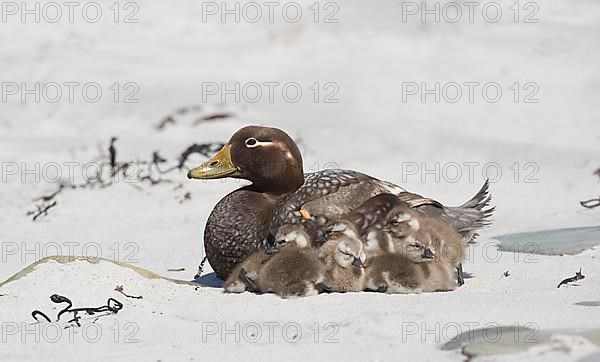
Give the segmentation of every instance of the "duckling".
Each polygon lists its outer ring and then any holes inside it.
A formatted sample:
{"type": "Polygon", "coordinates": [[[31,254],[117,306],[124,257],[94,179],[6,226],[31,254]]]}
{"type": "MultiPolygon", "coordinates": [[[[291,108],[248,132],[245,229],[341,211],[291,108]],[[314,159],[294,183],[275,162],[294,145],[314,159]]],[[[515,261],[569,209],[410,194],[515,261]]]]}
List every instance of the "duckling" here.
{"type": "Polygon", "coordinates": [[[462,286],[462,262],[465,252],[464,240],[452,227],[441,220],[422,213],[405,205],[400,205],[390,211],[386,224],[382,229],[387,237],[388,245],[394,245],[386,251],[400,253],[414,263],[432,263],[431,269],[446,275],[452,275],[456,269],[458,273],[458,283],[462,286]]]}
{"type": "Polygon", "coordinates": [[[448,269],[437,263],[416,263],[403,254],[383,253],[376,256],[370,260],[366,268],[365,285],[365,289],[380,292],[384,292],[390,294],[403,294],[454,290],[457,285],[452,273],[448,273],[448,269]]]}
{"type": "Polygon", "coordinates": [[[366,256],[363,250],[363,244],[358,236],[358,232],[352,223],[345,222],[340,222],[335,225],[331,234],[327,242],[319,248],[319,258],[324,262],[326,271],[323,286],[327,291],[338,292],[357,292],[364,290],[365,274],[365,266],[366,256]]]}
{"type": "Polygon", "coordinates": [[[311,248],[315,247],[313,242],[314,238],[314,224],[309,222],[301,224],[288,224],[281,226],[278,230],[276,235],[274,236],[269,235],[267,239],[267,247],[265,251],[268,254],[274,254],[278,252],[280,247],[290,244],[302,249],[305,248],[311,248]]]}
{"type": "Polygon", "coordinates": [[[246,291],[255,292],[261,291],[257,285],[258,275],[265,265],[271,258],[271,256],[263,251],[256,251],[248,256],[245,260],[237,265],[232,271],[224,284],[225,291],[231,293],[242,293],[246,291]]]}
{"type": "Polygon", "coordinates": [[[324,264],[319,260],[317,250],[313,248],[311,238],[301,225],[284,225],[279,230],[275,238],[276,243],[270,246],[268,252],[275,253],[259,272],[257,283],[260,290],[265,293],[272,292],[284,298],[309,296],[319,294],[325,274],[324,264]]]}
{"type": "Polygon", "coordinates": [[[237,131],[220,151],[203,164],[189,171],[188,178],[198,179],[240,178],[250,181],[251,185],[245,186],[230,193],[217,203],[208,218],[204,232],[204,244],[208,260],[218,276],[224,279],[228,277],[234,267],[254,251],[265,249],[268,233],[274,235],[280,226],[287,224],[303,224],[307,217],[316,220],[321,227],[317,229],[319,242],[324,242],[324,227],[329,223],[352,211],[371,197],[385,192],[396,194],[412,207],[417,207],[425,213],[442,218],[466,238],[471,238],[477,230],[487,225],[493,208],[485,208],[489,205],[488,183],[468,202],[458,207],[446,207],[434,200],[407,192],[401,187],[355,171],[345,170],[326,170],[304,175],[302,157],[297,146],[288,134],[277,128],[249,126],[237,131]]]}

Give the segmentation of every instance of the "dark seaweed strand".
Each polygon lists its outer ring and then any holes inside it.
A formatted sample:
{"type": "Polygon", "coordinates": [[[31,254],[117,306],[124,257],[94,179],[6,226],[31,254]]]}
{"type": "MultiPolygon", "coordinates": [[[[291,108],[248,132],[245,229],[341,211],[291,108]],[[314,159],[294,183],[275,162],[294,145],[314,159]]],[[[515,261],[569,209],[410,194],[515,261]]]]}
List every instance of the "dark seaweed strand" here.
{"type": "Polygon", "coordinates": [[[38,310],[34,310],[31,314],[33,318],[37,321],[39,321],[40,320],[36,317],[39,316],[40,316],[44,318],[47,322],[51,322],[51,319],[44,313],[38,310]]]}
{"type": "MultiPolygon", "coordinates": [[[[103,312],[110,312],[114,314],[118,313],[123,308],[123,304],[114,298],[108,298],[106,305],[98,307],[92,307],[72,308],[73,304],[69,298],[57,294],[53,294],[50,298],[51,301],[58,304],[67,303],[67,306],[58,313],[56,321],[60,321],[62,315],[66,313],[72,313],[73,318],[67,322],[75,322],[78,326],[82,326],[79,322],[81,317],[78,316],[79,312],[84,312],[90,315],[103,312]]],[[[39,321],[38,316],[41,316],[49,322],[52,320],[44,313],[38,310],[34,310],[31,314],[36,321],[39,321]]]]}
{"type": "Polygon", "coordinates": [[[586,208],[591,209],[600,206],[600,198],[594,198],[596,199],[591,199],[583,201],[580,202],[580,205],[586,208]]]}
{"type": "MultiPolygon", "coordinates": [[[[129,177],[128,170],[133,166],[146,166],[146,172],[138,176],[138,181],[141,182],[147,181],[153,186],[158,184],[172,182],[172,180],[160,177],[175,171],[180,170],[186,167],[186,163],[191,155],[196,154],[201,154],[202,156],[209,157],[216,151],[224,146],[224,143],[213,143],[193,144],[180,153],[175,162],[168,166],[169,161],[160,155],[158,151],[154,151],[150,161],[143,160],[131,161],[119,161],[117,157],[118,151],[115,143],[118,137],[112,137],[108,149],[108,155],[103,153],[100,158],[104,160],[99,163],[99,171],[94,175],[87,178],[84,183],[78,184],[60,184],[57,190],[47,195],[43,195],[32,200],[39,203],[35,207],[36,210],[27,212],[28,217],[33,215],[33,221],[37,221],[42,218],[48,216],[49,210],[57,206],[57,196],[67,189],[92,188],[96,186],[105,187],[111,186],[113,183],[110,178],[107,180],[104,172],[108,167],[111,178],[120,173],[125,177],[129,177]]],[[[180,203],[191,198],[191,195],[184,195],[184,199],[180,203]]]]}

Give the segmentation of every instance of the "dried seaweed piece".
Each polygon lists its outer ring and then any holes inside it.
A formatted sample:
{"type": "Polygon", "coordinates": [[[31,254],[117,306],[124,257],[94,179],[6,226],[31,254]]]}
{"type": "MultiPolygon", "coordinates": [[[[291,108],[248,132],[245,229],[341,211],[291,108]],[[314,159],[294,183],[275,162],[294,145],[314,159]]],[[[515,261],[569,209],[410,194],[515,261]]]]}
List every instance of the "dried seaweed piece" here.
{"type": "Polygon", "coordinates": [[[168,124],[174,125],[176,122],[175,116],[184,115],[192,111],[199,112],[202,108],[200,105],[181,107],[171,114],[165,116],[155,127],[157,130],[161,130],[165,128],[168,124]]]}
{"type": "Polygon", "coordinates": [[[38,310],[34,310],[31,314],[33,318],[37,321],[39,321],[40,320],[36,317],[39,316],[43,317],[46,321],[50,323],[51,321],[51,319],[44,313],[38,310]]]}
{"type": "Polygon", "coordinates": [[[155,128],[159,130],[163,129],[169,124],[174,124],[176,123],[175,119],[171,116],[166,116],[168,117],[163,118],[155,128]]]}
{"type": "Polygon", "coordinates": [[[215,113],[211,114],[201,117],[194,121],[194,125],[197,125],[203,122],[211,121],[230,118],[235,116],[235,114],[231,113],[223,112],[225,113],[215,113]]]}
{"type": "Polygon", "coordinates": [[[110,165],[113,170],[117,167],[116,154],[115,142],[116,142],[118,138],[113,136],[110,141],[109,150],[108,148],[110,165]]]}
{"type": "Polygon", "coordinates": [[[39,201],[48,202],[55,198],[56,196],[64,190],[65,186],[64,184],[60,184],[58,190],[48,195],[44,195],[34,199],[31,201],[39,201]]]}
{"type": "Polygon", "coordinates": [[[585,276],[583,274],[582,276],[581,267],[578,273],[577,271],[576,274],[574,277],[567,278],[561,281],[557,287],[558,288],[559,288],[563,285],[580,280],[585,278],[585,276]]]}
{"type": "Polygon", "coordinates": [[[187,270],[184,268],[169,268],[171,269],[167,269],[167,271],[172,272],[179,272],[187,270]]]}
{"type": "Polygon", "coordinates": [[[57,201],[53,201],[55,202],[48,204],[37,205],[37,212],[31,211],[26,214],[29,215],[34,215],[32,219],[33,221],[37,221],[37,219],[43,216],[47,216],[48,214],[48,210],[49,210],[57,205],[57,201]]]}
{"type": "Polygon", "coordinates": [[[133,296],[125,293],[123,285],[117,285],[114,290],[122,294],[128,298],[137,299],[143,299],[143,297],[141,296],[133,296]]]}
{"type": "Polygon", "coordinates": [[[597,199],[592,199],[580,202],[581,206],[591,209],[596,207],[600,206],[600,198],[595,198],[597,199]]]}

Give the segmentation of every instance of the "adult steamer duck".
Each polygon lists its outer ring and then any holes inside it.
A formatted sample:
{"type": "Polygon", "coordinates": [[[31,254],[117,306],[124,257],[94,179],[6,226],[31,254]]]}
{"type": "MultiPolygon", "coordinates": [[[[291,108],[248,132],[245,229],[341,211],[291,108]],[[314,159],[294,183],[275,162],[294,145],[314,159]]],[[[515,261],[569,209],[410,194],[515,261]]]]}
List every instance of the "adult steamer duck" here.
{"type": "Polygon", "coordinates": [[[429,215],[439,217],[451,225],[468,242],[474,240],[478,230],[487,225],[494,208],[486,208],[490,201],[487,180],[476,196],[459,207],[447,207],[434,200],[410,193],[398,186],[355,171],[337,169],[304,174],[301,154],[297,146],[287,133],[277,128],[248,126],[237,131],[223,148],[209,160],[188,172],[188,179],[218,179],[230,177],[248,180],[253,183],[232,192],[218,202],[208,218],[204,233],[204,242],[206,255],[213,269],[220,278],[226,279],[234,267],[254,251],[267,248],[267,235],[275,235],[279,226],[291,223],[302,223],[309,219],[313,221],[316,241],[321,240],[326,229],[326,224],[352,211],[373,196],[386,192],[395,194],[414,208],[429,215]]]}

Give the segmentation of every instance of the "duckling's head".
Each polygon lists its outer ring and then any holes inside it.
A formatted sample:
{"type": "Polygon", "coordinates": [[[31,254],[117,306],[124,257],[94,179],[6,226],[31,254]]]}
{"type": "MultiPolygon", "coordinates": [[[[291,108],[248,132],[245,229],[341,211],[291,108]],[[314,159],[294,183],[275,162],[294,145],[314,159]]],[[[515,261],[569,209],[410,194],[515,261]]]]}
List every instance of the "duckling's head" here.
{"type": "Polygon", "coordinates": [[[364,263],[366,260],[363,243],[358,234],[354,225],[346,221],[339,221],[332,225],[327,237],[328,241],[321,249],[321,253],[323,257],[332,257],[338,265],[345,268],[355,267],[356,268],[364,268],[364,263]]]}
{"type": "Polygon", "coordinates": [[[337,264],[344,268],[364,268],[365,266],[366,256],[363,249],[363,244],[359,239],[348,237],[340,237],[337,241],[337,247],[334,253],[334,258],[337,264]]]}
{"type": "Polygon", "coordinates": [[[356,225],[351,221],[347,219],[342,219],[337,221],[330,224],[327,228],[328,239],[330,239],[334,236],[339,235],[343,235],[348,238],[351,238],[360,240],[360,234],[356,225]]]}
{"type": "Polygon", "coordinates": [[[392,236],[399,237],[405,236],[419,231],[421,226],[420,225],[419,218],[417,212],[411,208],[407,203],[401,201],[401,204],[389,211],[384,223],[384,229],[392,234],[392,236]]]}
{"type": "Polygon", "coordinates": [[[401,239],[400,252],[412,261],[417,263],[426,262],[432,261],[436,256],[434,252],[432,247],[432,243],[428,234],[422,234],[418,236],[409,235],[401,239]]]}
{"type": "Polygon", "coordinates": [[[406,204],[397,207],[390,211],[385,224],[382,230],[388,233],[400,243],[401,252],[411,260],[415,262],[423,262],[432,260],[435,256],[431,238],[428,232],[421,230],[418,213],[406,204]]]}
{"type": "Polygon", "coordinates": [[[223,148],[209,160],[188,172],[188,178],[203,179],[216,179],[229,177],[245,179],[253,183],[253,188],[258,191],[277,193],[284,193],[293,191],[300,187],[304,181],[302,159],[299,149],[289,135],[280,129],[260,126],[247,126],[237,131],[223,148]]]}
{"type": "Polygon", "coordinates": [[[266,250],[267,254],[273,254],[279,251],[280,248],[286,247],[309,248],[313,246],[311,238],[303,226],[299,224],[286,224],[279,228],[274,238],[270,240],[266,250]]]}

